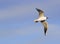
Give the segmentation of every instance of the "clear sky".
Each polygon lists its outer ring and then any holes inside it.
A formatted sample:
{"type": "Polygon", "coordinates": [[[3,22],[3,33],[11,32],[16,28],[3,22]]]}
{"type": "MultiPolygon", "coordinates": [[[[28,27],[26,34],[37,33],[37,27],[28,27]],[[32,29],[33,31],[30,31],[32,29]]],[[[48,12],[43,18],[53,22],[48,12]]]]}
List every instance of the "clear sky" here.
{"type": "Polygon", "coordinates": [[[0,0],[0,44],[60,44],[60,0],[0,0]],[[43,10],[46,17],[47,15],[48,19],[47,21],[49,25],[49,26],[47,34],[47,36],[44,36],[44,30],[42,25],[39,21],[39,23],[35,23],[34,21],[37,17],[38,19],[38,13],[35,8],[38,8],[43,10]]]}

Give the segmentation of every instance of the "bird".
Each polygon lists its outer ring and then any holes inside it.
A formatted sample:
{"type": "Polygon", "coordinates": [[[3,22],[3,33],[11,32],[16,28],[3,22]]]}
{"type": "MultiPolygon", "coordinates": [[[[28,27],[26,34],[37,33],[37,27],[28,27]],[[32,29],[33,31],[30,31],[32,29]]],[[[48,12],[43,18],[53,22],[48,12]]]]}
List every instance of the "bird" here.
{"type": "Polygon", "coordinates": [[[41,22],[44,27],[44,34],[46,35],[47,34],[48,24],[46,20],[49,18],[44,15],[44,11],[40,9],[36,8],[37,12],[38,10],[39,16],[36,20],[35,18],[34,22],[38,23],[36,22],[41,22]]]}

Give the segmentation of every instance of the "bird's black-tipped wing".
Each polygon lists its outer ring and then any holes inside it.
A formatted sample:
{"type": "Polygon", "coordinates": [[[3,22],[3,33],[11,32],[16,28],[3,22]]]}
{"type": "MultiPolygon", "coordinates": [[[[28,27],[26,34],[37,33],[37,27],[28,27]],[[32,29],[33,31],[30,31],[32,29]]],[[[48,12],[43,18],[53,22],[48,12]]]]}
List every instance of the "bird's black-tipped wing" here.
{"type": "Polygon", "coordinates": [[[44,28],[44,34],[46,35],[48,27],[48,24],[45,20],[44,22],[40,22],[43,24],[44,28]]]}
{"type": "Polygon", "coordinates": [[[40,17],[44,16],[44,12],[41,10],[37,8],[36,9],[39,13],[39,17],[40,17]]]}

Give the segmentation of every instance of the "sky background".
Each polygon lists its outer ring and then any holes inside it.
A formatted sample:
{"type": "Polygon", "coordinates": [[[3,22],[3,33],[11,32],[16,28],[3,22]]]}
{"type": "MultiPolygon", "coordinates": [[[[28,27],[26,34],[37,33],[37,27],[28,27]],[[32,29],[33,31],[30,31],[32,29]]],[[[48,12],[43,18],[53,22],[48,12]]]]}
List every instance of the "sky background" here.
{"type": "Polygon", "coordinates": [[[60,0],[0,0],[0,44],[60,44],[60,0]],[[34,21],[37,17],[38,19],[38,13],[35,8],[38,8],[43,10],[46,17],[47,15],[48,19],[47,21],[49,25],[49,26],[47,34],[47,36],[44,35],[44,30],[42,25],[39,21],[39,23],[35,23],[34,21]]]}

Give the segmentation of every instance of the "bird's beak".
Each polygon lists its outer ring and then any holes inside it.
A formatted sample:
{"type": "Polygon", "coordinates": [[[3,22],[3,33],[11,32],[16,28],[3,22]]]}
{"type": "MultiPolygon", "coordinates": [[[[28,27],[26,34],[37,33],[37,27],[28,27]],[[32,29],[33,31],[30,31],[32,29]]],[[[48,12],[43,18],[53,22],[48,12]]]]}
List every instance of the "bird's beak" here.
{"type": "Polygon", "coordinates": [[[36,22],[36,20],[33,21],[36,22]]]}

